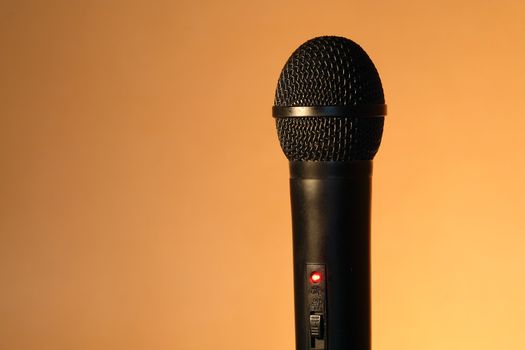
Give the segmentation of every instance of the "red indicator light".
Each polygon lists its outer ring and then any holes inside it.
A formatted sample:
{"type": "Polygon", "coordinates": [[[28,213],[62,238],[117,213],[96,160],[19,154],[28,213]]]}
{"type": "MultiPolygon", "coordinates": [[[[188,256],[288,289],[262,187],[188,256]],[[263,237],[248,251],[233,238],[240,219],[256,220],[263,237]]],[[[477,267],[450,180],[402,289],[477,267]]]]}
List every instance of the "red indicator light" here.
{"type": "Polygon", "coordinates": [[[318,283],[322,280],[322,276],[321,272],[315,271],[310,276],[310,281],[313,283],[318,283]]]}

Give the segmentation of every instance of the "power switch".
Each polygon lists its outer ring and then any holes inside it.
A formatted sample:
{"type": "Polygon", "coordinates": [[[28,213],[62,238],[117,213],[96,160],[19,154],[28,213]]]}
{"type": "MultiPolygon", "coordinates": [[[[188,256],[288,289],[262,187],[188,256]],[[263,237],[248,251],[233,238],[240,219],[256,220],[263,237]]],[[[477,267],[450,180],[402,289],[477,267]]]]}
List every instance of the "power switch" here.
{"type": "Polygon", "coordinates": [[[310,333],[311,337],[320,338],[322,338],[322,326],[323,324],[322,319],[322,315],[316,314],[312,314],[309,319],[310,323],[310,333]]]}

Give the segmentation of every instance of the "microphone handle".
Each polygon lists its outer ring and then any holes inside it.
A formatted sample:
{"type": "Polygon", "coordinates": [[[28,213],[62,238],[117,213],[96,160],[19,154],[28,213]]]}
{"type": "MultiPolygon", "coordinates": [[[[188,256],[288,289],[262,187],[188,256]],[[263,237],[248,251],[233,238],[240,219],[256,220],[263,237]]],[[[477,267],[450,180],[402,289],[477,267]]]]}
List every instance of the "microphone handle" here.
{"type": "Polygon", "coordinates": [[[296,350],[346,350],[351,349],[370,350],[371,346],[370,248],[370,222],[372,161],[331,162],[291,161],[290,166],[290,179],[293,237],[296,350]]]}

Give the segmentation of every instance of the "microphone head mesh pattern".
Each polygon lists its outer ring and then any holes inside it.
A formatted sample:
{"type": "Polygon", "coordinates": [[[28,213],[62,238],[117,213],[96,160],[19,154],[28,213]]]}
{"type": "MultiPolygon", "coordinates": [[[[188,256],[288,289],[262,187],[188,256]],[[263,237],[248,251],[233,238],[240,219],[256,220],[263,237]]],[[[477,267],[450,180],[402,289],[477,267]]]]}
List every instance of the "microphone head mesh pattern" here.
{"type": "MultiPolygon", "coordinates": [[[[281,72],[275,95],[275,106],[355,106],[375,104],[384,104],[384,96],[380,78],[374,65],[364,50],[356,43],[346,38],[330,36],[313,38],[300,46],[290,57],[281,72]]],[[[381,141],[384,117],[341,117],[298,117],[276,118],[277,131],[282,148],[289,161],[335,161],[372,160],[378,149],[381,141]]]]}

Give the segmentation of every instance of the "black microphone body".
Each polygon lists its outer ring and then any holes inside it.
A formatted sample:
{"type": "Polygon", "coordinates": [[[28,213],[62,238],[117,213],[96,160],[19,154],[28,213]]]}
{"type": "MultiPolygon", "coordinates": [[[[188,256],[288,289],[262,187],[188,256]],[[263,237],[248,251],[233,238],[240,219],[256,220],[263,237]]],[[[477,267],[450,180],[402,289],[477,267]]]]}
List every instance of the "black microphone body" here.
{"type": "Polygon", "coordinates": [[[356,43],[346,38],[329,36],[311,39],[300,46],[290,57],[281,71],[276,91],[273,114],[281,147],[290,163],[290,186],[292,211],[296,350],[371,350],[370,224],[372,161],[380,145],[386,108],[381,81],[374,65],[364,50],[356,43]]]}
{"type": "Polygon", "coordinates": [[[296,350],[325,349],[370,349],[371,328],[370,287],[370,206],[372,161],[327,162],[291,161],[290,166],[290,184],[292,209],[296,342],[296,350]],[[320,281],[313,281],[311,277],[315,273],[320,273],[320,281]]]}

